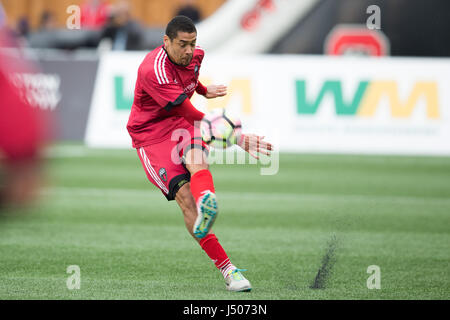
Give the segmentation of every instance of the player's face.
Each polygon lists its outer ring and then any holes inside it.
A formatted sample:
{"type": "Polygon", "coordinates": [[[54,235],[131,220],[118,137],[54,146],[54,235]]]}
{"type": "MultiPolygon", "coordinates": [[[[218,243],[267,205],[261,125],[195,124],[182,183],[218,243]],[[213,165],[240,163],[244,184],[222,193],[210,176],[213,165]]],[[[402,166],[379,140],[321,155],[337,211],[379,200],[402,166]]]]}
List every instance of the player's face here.
{"type": "Polygon", "coordinates": [[[166,36],[164,37],[164,41],[166,49],[172,61],[180,65],[184,66],[188,66],[193,58],[193,54],[195,49],[196,42],[196,38],[197,34],[195,33],[178,32],[177,37],[172,40],[166,36]]]}

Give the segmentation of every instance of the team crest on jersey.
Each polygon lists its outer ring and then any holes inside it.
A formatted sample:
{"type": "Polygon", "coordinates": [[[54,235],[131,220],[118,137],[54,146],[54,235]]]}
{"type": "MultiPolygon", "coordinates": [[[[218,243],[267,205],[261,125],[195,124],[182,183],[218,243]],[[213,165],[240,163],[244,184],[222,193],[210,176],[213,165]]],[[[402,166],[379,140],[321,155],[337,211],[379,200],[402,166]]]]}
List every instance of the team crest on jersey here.
{"type": "Polygon", "coordinates": [[[160,178],[165,182],[167,181],[167,173],[165,168],[160,168],[159,173],[160,178]]]}
{"type": "Polygon", "coordinates": [[[195,73],[198,73],[199,69],[198,65],[195,65],[194,70],[195,73]]]}

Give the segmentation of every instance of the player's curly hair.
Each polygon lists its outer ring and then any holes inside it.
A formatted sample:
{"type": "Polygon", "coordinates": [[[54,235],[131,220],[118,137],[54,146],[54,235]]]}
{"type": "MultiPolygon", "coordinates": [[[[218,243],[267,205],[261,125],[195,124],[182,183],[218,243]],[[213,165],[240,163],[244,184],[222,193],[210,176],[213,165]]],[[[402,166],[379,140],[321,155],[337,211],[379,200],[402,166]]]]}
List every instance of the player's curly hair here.
{"type": "Polygon", "coordinates": [[[165,34],[172,40],[176,38],[179,31],[183,32],[192,33],[197,32],[196,28],[194,23],[189,17],[180,15],[173,18],[168,24],[166,28],[165,34]]]}

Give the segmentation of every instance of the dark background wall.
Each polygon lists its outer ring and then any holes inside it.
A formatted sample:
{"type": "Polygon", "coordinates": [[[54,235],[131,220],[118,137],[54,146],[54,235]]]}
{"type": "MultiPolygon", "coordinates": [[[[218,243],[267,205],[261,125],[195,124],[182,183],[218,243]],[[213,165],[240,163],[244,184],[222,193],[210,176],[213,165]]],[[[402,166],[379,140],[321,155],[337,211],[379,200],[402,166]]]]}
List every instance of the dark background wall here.
{"type": "Polygon", "coordinates": [[[269,53],[282,53],[323,54],[324,42],[327,35],[336,24],[365,24],[369,16],[366,12],[367,7],[371,5],[378,5],[381,10],[381,29],[390,41],[390,51],[392,56],[417,56],[446,57],[450,56],[450,0],[321,0],[309,14],[292,28],[289,33],[274,45],[269,53]]]}
{"type": "Polygon", "coordinates": [[[92,97],[98,64],[98,60],[75,60],[69,59],[61,61],[48,59],[44,59],[39,62],[42,69],[45,73],[59,74],[61,81],[60,87],[61,93],[61,100],[54,111],[55,115],[58,120],[57,134],[59,139],[66,140],[80,140],[84,139],[89,111],[92,97]]]}

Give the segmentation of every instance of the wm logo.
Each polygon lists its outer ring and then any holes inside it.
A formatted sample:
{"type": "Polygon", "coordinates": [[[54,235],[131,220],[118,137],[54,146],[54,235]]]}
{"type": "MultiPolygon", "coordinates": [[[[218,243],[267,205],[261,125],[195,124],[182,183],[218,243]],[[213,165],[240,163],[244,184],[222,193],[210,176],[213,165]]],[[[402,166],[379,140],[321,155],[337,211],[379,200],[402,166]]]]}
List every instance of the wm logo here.
{"type": "Polygon", "coordinates": [[[320,106],[325,96],[330,95],[334,98],[335,111],[337,115],[342,115],[370,117],[374,115],[382,98],[387,97],[389,104],[392,118],[406,118],[410,117],[416,106],[419,99],[423,97],[425,100],[427,118],[436,119],[440,118],[438,103],[438,92],[437,83],[432,81],[420,81],[415,83],[407,99],[403,101],[400,100],[398,92],[398,85],[396,81],[360,81],[351,99],[344,101],[341,82],[336,80],[328,80],[324,82],[318,94],[315,99],[308,99],[306,92],[306,81],[297,79],[296,83],[297,105],[297,113],[305,115],[310,114],[315,114],[320,106]]]}

